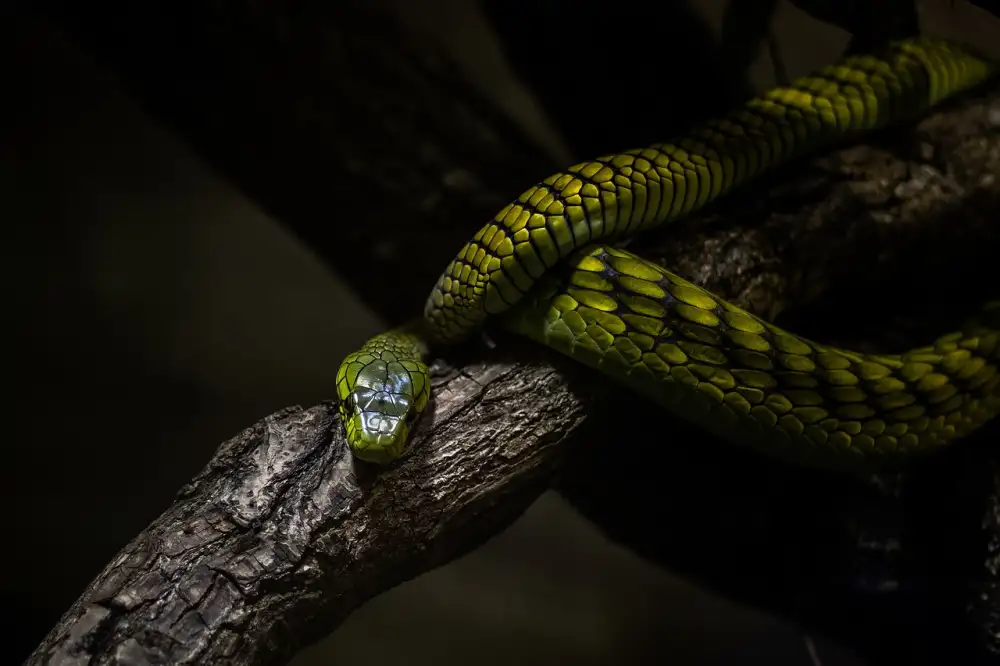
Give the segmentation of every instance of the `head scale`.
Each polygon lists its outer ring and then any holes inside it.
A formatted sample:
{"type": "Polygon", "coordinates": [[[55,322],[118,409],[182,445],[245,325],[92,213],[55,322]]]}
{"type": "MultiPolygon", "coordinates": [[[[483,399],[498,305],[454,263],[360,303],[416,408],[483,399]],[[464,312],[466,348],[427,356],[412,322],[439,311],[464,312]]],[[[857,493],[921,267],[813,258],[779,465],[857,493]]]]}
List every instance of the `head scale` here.
{"type": "Polygon", "coordinates": [[[391,332],[373,338],[360,350],[348,356],[341,365],[337,377],[337,387],[341,416],[346,430],[347,440],[355,456],[365,461],[378,464],[386,464],[401,456],[405,451],[410,427],[425,408],[429,395],[429,375],[426,365],[421,361],[422,351],[417,343],[398,333],[391,332]]]}

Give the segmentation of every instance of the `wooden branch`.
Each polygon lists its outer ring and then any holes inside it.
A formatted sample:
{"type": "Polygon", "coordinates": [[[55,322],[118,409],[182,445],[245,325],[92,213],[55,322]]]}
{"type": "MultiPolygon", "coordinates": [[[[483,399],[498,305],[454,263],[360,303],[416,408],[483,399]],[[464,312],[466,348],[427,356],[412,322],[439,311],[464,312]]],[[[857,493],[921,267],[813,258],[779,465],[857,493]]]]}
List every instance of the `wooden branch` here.
{"type": "Polygon", "coordinates": [[[582,418],[583,410],[558,375],[543,367],[517,372],[498,363],[477,373],[477,382],[457,376],[440,383],[432,433],[419,438],[417,453],[395,469],[380,474],[356,466],[345,446],[334,407],[288,408],[270,416],[222,445],[206,470],[181,490],[175,503],[111,562],[28,663],[44,663],[237,664],[284,663],[298,646],[322,637],[367,598],[471,549],[514,520],[546,486],[563,438],[582,418]],[[526,414],[511,428],[508,396],[547,393],[555,398],[526,414]]]}
{"type": "MultiPolygon", "coordinates": [[[[364,600],[475,547],[504,527],[553,482],[616,539],[729,594],[794,618],[882,657],[886,648],[919,660],[920,634],[906,627],[887,629],[885,618],[914,606],[911,596],[871,593],[885,580],[912,581],[929,568],[895,560],[889,542],[911,536],[909,522],[886,537],[871,538],[873,515],[898,528],[901,505],[942,487],[935,475],[881,479],[870,488],[776,465],[724,448],[679,424],[647,425],[649,410],[567,361],[501,335],[497,349],[467,348],[436,364],[434,410],[417,431],[412,455],[388,471],[357,466],[346,452],[337,417],[329,404],[279,411],[226,443],[175,503],[105,569],[46,638],[28,663],[179,663],[276,664],[330,631],[364,600]],[[652,446],[634,450],[623,442],[648,440],[652,446]]],[[[417,242],[448,256],[491,207],[527,184],[515,180],[545,161],[529,148],[514,152],[497,136],[518,134],[441,70],[405,56],[379,60],[374,53],[409,54],[400,34],[375,32],[377,10],[352,5],[305,17],[282,15],[288,3],[205,3],[194,21],[187,3],[149,4],[188,44],[181,58],[175,42],[128,28],[130,2],[113,22],[102,22],[101,51],[155,111],[185,132],[196,146],[326,255],[370,272],[387,268],[417,242]],[[414,127],[391,134],[393,144],[369,156],[370,136],[409,114],[430,123],[426,142],[414,127]],[[332,60],[317,57],[324,42],[349,33],[384,42],[384,50],[353,42],[332,60]],[[434,111],[381,112],[421,89],[434,111]],[[455,193],[442,176],[457,169],[482,184],[455,193]],[[329,22],[350,12],[352,31],[331,32],[329,22]],[[395,158],[404,172],[390,176],[380,169],[395,158]],[[352,224],[317,218],[333,208],[352,224]],[[413,203],[423,191],[436,193],[426,205],[413,203]]],[[[935,275],[918,283],[921,299],[963,277],[961,270],[938,272],[937,256],[961,267],[997,255],[998,184],[989,177],[1000,172],[1000,94],[993,90],[960,103],[878,144],[849,149],[777,176],[760,194],[736,197],[714,214],[647,240],[643,250],[703,285],[769,317],[820,299],[832,284],[867,289],[885,273],[906,271],[915,257],[935,275]]],[[[384,312],[413,313],[424,292],[417,279],[395,291],[368,279],[365,295],[384,312]]],[[[955,599],[921,607],[966,627],[964,578],[950,583],[955,599]]],[[[412,258],[415,274],[431,280],[446,258],[431,252],[412,258]]],[[[993,487],[968,500],[978,524],[993,487]]],[[[925,542],[908,540],[903,553],[921,559],[925,542]]],[[[972,538],[962,557],[986,557],[972,538]]],[[[79,34],[96,27],[76,16],[79,34]]],[[[960,460],[983,450],[970,442],[960,460]]],[[[945,562],[936,570],[954,573],[958,564],[945,562]]]]}

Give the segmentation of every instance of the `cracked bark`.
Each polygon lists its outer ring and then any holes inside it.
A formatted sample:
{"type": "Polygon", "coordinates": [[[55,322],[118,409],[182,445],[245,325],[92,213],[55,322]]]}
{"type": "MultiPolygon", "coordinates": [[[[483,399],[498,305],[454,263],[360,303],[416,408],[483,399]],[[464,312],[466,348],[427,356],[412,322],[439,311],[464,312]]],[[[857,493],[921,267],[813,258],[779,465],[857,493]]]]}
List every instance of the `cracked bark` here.
{"type": "MultiPolygon", "coordinates": [[[[726,450],[679,424],[657,422],[655,435],[671,444],[642,451],[642,465],[615,449],[630,438],[648,441],[648,410],[563,359],[499,334],[497,349],[463,348],[435,365],[435,404],[416,434],[413,455],[385,472],[358,465],[348,456],[332,404],[282,409],[223,444],[201,474],[181,490],[176,501],[106,567],[41,644],[28,663],[196,663],[277,664],[332,630],[356,607],[384,590],[473,549],[514,520],[543,490],[556,485],[613,537],[656,560],[717,589],[842,639],[875,659],[902,656],[921,664],[936,649],[911,617],[935,617],[948,624],[949,652],[989,647],[990,614],[997,614],[987,540],[996,529],[993,459],[984,445],[996,427],[925,469],[881,478],[866,486],[784,467],[726,450]],[[959,551],[942,560],[932,544],[941,518],[910,511],[944,495],[962,516],[959,551]],[[914,600],[913,581],[936,571],[944,575],[940,587],[914,600]]],[[[641,251],[753,311],[842,336],[856,326],[836,328],[839,298],[870,307],[863,322],[877,330],[885,303],[868,295],[888,274],[934,276],[893,297],[916,291],[920,304],[968,279],[961,269],[996,255],[1000,159],[1000,94],[994,89],[943,110],[913,127],[782,173],[758,190],[735,197],[716,212],[647,239],[641,251]]],[[[217,8],[205,10],[216,20],[184,23],[195,55],[170,70],[144,60],[164,44],[122,45],[106,33],[103,51],[150,106],[187,135],[202,152],[338,265],[369,266],[394,261],[369,225],[318,225],[314,212],[329,193],[315,189],[347,165],[346,186],[377,197],[384,225],[376,233],[398,248],[414,244],[412,197],[388,187],[400,181],[438,193],[418,214],[425,223],[420,242],[449,254],[469,232],[468,217],[479,218],[525,184],[516,178],[545,161],[523,143],[496,139],[514,132],[434,65],[409,79],[390,76],[376,64],[346,77],[352,82],[375,70],[405,99],[421,88],[425,99],[450,100],[424,135],[439,151],[399,130],[396,144],[373,155],[357,136],[338,146],[340,161],[322,162],[337,122],[350,125],[368,112],[345,105],[339,120],[324,120],[324,112],[344,98],[311,95],[318,81],[286,80],[320,37],[310,32],[295,34],[296,59],[279,59],[265,78],[245,78],[275,54],[210,51],[209,28],[234,19],[217,8]],[[220,93],[186,69],[197,62],[231,85],[220,93]],[[288,143],[317,143],[289,174],[288,143]],[[457,170],[478,186],[449,192],[445,175],[457,170]],[[384,159],[412,168],[411,180],[384,173],[384,159]],[[240,137],[282,127],[281,140],[264,136],[249,149],[240,137]],[[134,74],[153,69],[155,84],[138,82],[134,74]],[[479,122],[449,124],[451,113],[479,122]]],[[[411,312],[447,256],[421,256],[413,289],[365,292],[384,313],[407,301],[411,312]]],[[[265,27],[285,36],[311,21],[277,23],[240,15],[247,21],[227,41],[265,27]]],[[[390,113],[368,121],[373,126],[399,119],[390,113]]]]}

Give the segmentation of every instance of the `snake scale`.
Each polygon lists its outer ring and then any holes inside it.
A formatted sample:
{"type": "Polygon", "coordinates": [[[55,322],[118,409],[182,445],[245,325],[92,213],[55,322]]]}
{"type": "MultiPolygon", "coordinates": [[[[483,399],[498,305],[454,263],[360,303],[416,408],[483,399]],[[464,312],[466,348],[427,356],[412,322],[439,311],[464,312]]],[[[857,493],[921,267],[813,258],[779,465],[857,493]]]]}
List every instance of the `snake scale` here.
{"type": "Polygon", "coordinates": [[[939,102],[990,77],[995,66],[959,45],[922,37],[892,43],[879,55],[855,55],[755,98],[722,117],[702,124],[678,139],[577,164],[530,187],[479,230],[450,263],[429,295],[422,319],[372,338],[344,360],[337,374],[337,391],[348,442],[356,458],[385,465],[404,453],[411,426],[430,401],[430,378],[424,359],[431,345],[460,342],[494,316],[507,329],[536,340],[593,368],[726,441],[805,465],[857,469],[934,450],[973,431],[1000,411],[1000,303],[986,303],[975,320],[927,345],[898,355],[863,354],[820,344],[776,327],[640,257],[606,244],[684,217],[750,180],[792,159],[866,131],[920,115],[939,102]]]}

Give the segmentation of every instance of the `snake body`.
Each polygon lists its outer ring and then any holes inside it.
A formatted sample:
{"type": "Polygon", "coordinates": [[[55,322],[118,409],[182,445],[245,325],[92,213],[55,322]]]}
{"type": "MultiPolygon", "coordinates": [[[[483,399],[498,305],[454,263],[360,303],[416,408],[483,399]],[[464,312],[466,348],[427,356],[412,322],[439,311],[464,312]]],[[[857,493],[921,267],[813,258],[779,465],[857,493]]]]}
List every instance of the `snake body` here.
{"type": "Polygon", "coordinates": [[[577,359],[730,442],[803,463],[834,467],[859,467],[936,448],[975,429],[1000,411],[1000,304],[986,304],[977,320],[929,345],[898,355],[865,355],[816,343],[775,327],[646,260],[607,244],[683,217],[772,168],[856,134],[920,115],[941,101],[988,78],[994,66],[961,47],[937,40],[917,38],[894,43],[882,55],[855,55],[751,100],[722,118],[703,123],[679,139],[576,164],[529,188],[478,231],[446,268],[428,297],[422,321],[376,336],[345,359],[338,372],[337,389],[348,440],[357,458],[386,464],[403,454],[410,427],[430,400],[430,379],[424,360],[429,345],[455,343],[481,327],[489,316],[498,317],[505,327],[577,359]]]}

